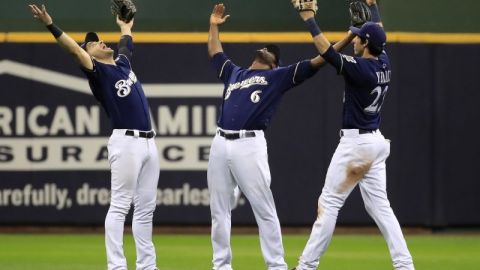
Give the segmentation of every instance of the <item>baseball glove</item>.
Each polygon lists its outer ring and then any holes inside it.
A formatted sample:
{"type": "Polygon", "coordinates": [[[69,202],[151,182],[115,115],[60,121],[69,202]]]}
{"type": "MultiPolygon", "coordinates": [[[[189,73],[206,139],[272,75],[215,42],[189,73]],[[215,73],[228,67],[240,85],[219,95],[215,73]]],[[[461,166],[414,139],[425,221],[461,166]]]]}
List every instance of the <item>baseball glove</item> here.
{"type": "Polygon", "coordinates": [[[119,19],[125,22],[125,23],[129,23],[133,18],[136,12],[136,8],[135,5],[132,0],[111,0],[111,11],[114,16],[118,15],[119,19]]]}
{"type": "Polygon", "coordinates": [[[298,11],[300,12],[303,11],[313,11],[315,15],[318,9],[317,0],[291,0],[292,3],[294,8],[298,11]]]}
{"type": "Polygon", "coordinates": [[[371,20],[371,14],[369,6],[363,1],[353,0],[350,4],[349,8],[351,21],[351,25],[356,27],[360,27],[365,23],[371,20]]]}

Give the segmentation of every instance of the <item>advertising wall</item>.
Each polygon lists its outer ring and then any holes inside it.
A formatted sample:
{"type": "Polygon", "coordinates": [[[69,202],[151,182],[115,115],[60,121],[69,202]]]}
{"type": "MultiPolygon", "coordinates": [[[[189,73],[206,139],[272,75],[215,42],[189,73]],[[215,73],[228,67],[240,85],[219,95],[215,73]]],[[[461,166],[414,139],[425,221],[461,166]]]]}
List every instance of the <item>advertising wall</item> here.
{"type": "MultiPolygon", "coordinates": [[[[108,208],[110,177],[106,146],[111,130],[106,115],[90,93],[87,81],[72,59],[55,44],[21,43],[0,43],[0,224],[70,224],[101,225],[108,208]]],[[[480,225],[478,188],[480,184],[477,167],[480,160],[480,143],[478,139],[480,112],[477,104],[480,99],[476,65],[480,60],[480,48],[476,45],[432,45],[394,43],[387,48],[393,65],[392,83],[383,108],[382,133],[392,141],[391,155],[387,163],[389,198],[401,224],[427,226],[480,225]]],[[[143,85],[150,104],[153,123],[158,135],[156,140],[161,160],[161,169],[154,224],[210,224],[206,172],[210,143],[215,131],[222,90],[209,63],[205,44],[136,44],[133,65],[134,71],[143,85]]],[[[330,66],[325,66],[309,81],[287,93],[267,133],[273,192],[281,222],[285,225],[310,225],[315,218],[317,201],[328,165],[339,139],[338,132],[341,127],[343,81],[330,66]]],[[[339,217],[339,224],[369,225],[373,222],[366,214],[358,190],[354,190],[339,217]]],[[[243,44],[227,43],[223,48],[237,65],[248,66],[253,58],[253,52],[264,44],[243,44]]],[[[317,55],[312,44],[280,44],[284,64],[289,64],[317,55]]],[[[242,204],[233,214],[234,224],[255,224],[248,202],[242,199],[242,204]]]]}

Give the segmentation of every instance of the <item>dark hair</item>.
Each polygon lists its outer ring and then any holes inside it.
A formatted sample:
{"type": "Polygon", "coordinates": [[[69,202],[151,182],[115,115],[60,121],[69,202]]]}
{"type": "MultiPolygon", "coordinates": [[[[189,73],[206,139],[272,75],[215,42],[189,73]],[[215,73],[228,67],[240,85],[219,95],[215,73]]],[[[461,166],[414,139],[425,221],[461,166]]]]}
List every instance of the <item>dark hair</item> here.
{"type": "Polygon", "coordinates": [[[94,32],[87,32],[84,41],[80,46],[81,47],[85,50],[87,50],[87,44],[92,41],[95,42],[99,41],[98,35],[94,32]]]}
{"type": "MultiPolygon", "coordinates": [[[[383,50],[383,46],[379,46],[372,44],[374,43],[368,42],[367,47],[372,55],[376,57],[380,55],[381,54],[383,50]]],[[[362,45],[363,44],[365,44],[367,40],[368,39],[364,38],[360,37],[362,45]]]]}
{"type": "Polygon", "coordinates": [[[266,48],[268,52],[272,53],[275,57],[275,64],[278,68],[280,60],[280,50],[278,46],[273,44],[268,44],[264,47],[266,48]]]}

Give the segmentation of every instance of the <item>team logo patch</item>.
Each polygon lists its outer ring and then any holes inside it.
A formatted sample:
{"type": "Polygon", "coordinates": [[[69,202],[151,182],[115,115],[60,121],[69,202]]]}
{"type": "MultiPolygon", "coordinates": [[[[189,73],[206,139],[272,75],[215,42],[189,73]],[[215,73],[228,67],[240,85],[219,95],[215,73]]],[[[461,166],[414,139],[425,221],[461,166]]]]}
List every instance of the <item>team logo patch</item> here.
{"type": "Polygon", "coordinates": [[[261,98],[260,97],[261,92],[262,94],[262,90],[257,90],[253,92],[252,93],[250,96],[251,100],[253,103],[257,103],[259,102],[261,98]]]}
{"type": "Polygon", "coordinates": [[[129,95],[131,91],[131,86],[137,82],[137,78],[133,71],[130,71],[129,76],[130,77],[126,80],[120,80],[116,82],[115,87],[118,91],[117,90],[117,95],[120,97],[125,97],[129,95]]]}
{"type": "Polygon", "coordinates": [[[357,63],[354,57],[346,55],[341,54],[342,57],[348,62],[354,63],[355,64],[357,63]]]}

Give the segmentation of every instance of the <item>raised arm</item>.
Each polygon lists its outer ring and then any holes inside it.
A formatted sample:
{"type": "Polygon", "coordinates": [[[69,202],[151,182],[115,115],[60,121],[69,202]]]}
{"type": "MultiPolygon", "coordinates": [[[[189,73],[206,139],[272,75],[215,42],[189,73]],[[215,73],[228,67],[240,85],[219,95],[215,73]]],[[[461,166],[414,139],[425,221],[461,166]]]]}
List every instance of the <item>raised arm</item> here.
{"type": "MultiPolygon", "coordinates": [[[[315,12],[312,10],[304,10],[299,12],[300,16],[305,22],[313,38],[314,43],[317,49],[321,55],[325,54],[331,45],[330,43],[323,34],[317,24],[315,20],[315,12]]],[[[369,7],[371,14],[371,20],[377,23],[382,26],[382,25],[377,5],[376,4],[376,0],[365,0],[365,2],[369,7]]],[[[337,51],[341,50],[341,48],[346,46],[353,38],[354,36],[350,31],[349,34],[343,41],[336,44],[333,48],[337,51]]],[[[317,60],[316,63],[320,62],[320,65],[323,64],[321,60],[317,60]]]]}
{"type": "Polygon", "coordinates": [[[57,43],[68,53],[83,67],[87,69],[92,70],[93,66],[92,60],[89,54],[84,50],[69,36],[54,24],[52,18],[48,13],[44,4],[41,9],[35,5],[29,5],[34,18],[45,24],[47,28],[53,35],[56,39],[57,43]]]}
{"type": "Polygon", "coordinates": [[[121,20],[117,14],[116,21],[116,22],[120,29],[122,37],[123,36],[132,36],[132,32],[131,30],[133,26],[134,20],[133,18],[127,23],[121,20]]]}
{"type": "MultiPolygon", "coordinates": [[[[338,52],[342,51],[348,44],[350,44],[355,36],[351,31],[348,31],[347,35],[342,40],[338,42],[333,45],[334,50],[338,52]]],[[[311,60],[311,64],[313,68],[319,68],[326,63],[325,59],[319,55],[318,56],[312,59],[311,60]]]]}
{"type": "Polygon", "coordinates": [[[300,17],[304,20],[313,38],[314,44],[321,55],[322,55],[328,50],[331,45],[331,44],[328,40],[323,34],[319,28],[315,20],[314,13],[313,11],[300,11],[299,13],[300,17]]]}
{"type": "Polygon", "coordinates": [[[210,17],[210,24],[208,40],[208,52],[210,57],[212,57],[216,54],[223,51],[223,49],[219,37],[219,25],[224,24],[227,19],[230,15],[224,16],[225,8],[224,4],[215,4],[214,8],[210,17]]]}
{"type": "Polygon", "coordinates": [[[130,22],[128,23],[125,22],[120,19],[117,14],[116,21],[116,22],[120,29],[121,33],[121,38],[118,45],[118,54],[122,54],[126,56],[130,61],[133,53],[133,45],[132,34],[131,30],[133,26],[134,19],[132,18],[130,22]]]}
{"type": "Polygon", "coordinates": [[[376,0],[366,0],[366,4],[369,6],[371,14],[371,21],[376,23],[383,27],[383,23],[382,23],[376,0]]]}

